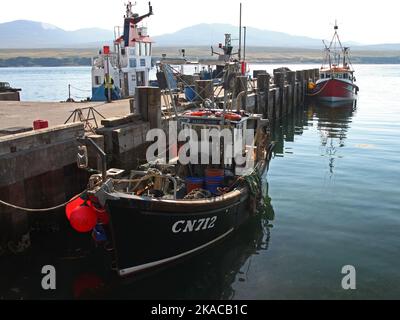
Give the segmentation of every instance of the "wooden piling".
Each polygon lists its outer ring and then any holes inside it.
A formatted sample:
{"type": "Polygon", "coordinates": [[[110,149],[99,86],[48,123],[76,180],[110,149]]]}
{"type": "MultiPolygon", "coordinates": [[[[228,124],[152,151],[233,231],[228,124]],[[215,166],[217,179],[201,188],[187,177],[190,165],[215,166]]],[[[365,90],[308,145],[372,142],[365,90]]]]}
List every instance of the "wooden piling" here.
{"type": "MultiPolygon", "coordinates": [[[[247,104],[247,95],[248,77],[246,76],[237,76],[235,80],[235,88],[233,96],[234,99],[236,99],[240,93],[245,92],[246,92],[242,98],[242,105],[241,105],[243,110],[246,110],[247,104]]],[[[236,102],[235,100],[235,104],[236,106],[236,102]]]]}
{"type": "Polygon", "coordinates": [[[291,113],[293,112],[293,108],[295,108],[297,104],[296,97],[297,99],[296,88],[296,72],[289,72],[287,78],[288,76],[288,81],[290,88],[289,108],[289,113],[291,113]]]}
{"type": "Polygon", "coordinates": [[[160,88],[156,87],[137,87],[136,90],[136,105],[135,109],[139,114],[140,118],[144,121],[150,123],[150,128],[152,129],[161,127],[161,92],[160,88]]]}
{"type": "Polygon", "coordinates": [[[273,89],[274,90],[269,90],[267,100],[268,98],[268,107],[267,111],[268,117],[268,121],[269,119],[271,124],[274,121],[275,117],[275,90],[273,89]]]}
{"type": "Polygon", "coordinates": [[[253,73],[253,77],[254,79],[258,79],[259,75],[263,75],[268,74],[266,70],[254,70],[253,73]]]}
{"type": "Polygon", "coordinates": [[[270,90],[270,75],[266,73],[264,74],[259,74],[257,80],[258,95],[260,96],[257,112],[261,114],[266,118],[268,117],[268,109],[269,105],[268,104],[269,100],[268,98],[268,94],[270,90]]]}
{"type": "Polygon", "coordinates": [[[279,88],[277,100],[276,113],[276,118],[279,119],[286,114],[285,110],[286,106],[286,101],[285,103],[286,98],[285,85],[286,73],[282,72],[276,72],[275,70],[274,75],[274,82],[276,87],[279,88]]]}

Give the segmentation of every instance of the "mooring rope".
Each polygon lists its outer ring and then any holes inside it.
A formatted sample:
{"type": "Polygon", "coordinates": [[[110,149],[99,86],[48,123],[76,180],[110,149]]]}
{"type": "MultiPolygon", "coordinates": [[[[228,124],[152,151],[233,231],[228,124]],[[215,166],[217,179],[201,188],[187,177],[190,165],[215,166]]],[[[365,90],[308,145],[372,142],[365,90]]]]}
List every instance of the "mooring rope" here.
{"type": "Polygon", "coordinates": [[[315,96],[319,94],[324,90],[327,85],[328,85],[329,81],[326,81],[326,83],[324,85],[318,92],[314,93],[307,93],[307,96],[315,96]]]}
{"type": "Polygon", "coordinates": [[[72,85],[70,85],[71,88],[78,91],[85,92],[92,92],[92,90],[87,89],[83,89],[75,87],[72,85]]]}
{"type": "Polygon", "coordinates": [[[26,208],[14,205],[1,200],[0,199],[0,204],[10,208],[29,213],[45,213],[55,211],[61,209],[65,207],[70,203],[74,201],[83,195],[87,190],[84,191],[78,195],[77,195],[70,200],[60,205],[54,207],[42,209],[36,209],[26,208]]]}

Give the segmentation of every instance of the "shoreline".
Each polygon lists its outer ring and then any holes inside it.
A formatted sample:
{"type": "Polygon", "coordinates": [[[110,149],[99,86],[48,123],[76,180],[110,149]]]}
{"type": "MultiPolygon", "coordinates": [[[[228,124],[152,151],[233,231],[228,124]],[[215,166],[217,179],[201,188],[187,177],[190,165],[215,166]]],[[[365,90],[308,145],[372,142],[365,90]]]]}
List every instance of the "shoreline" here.
{"type": "MultiPolygon", "coordinates": [[[[0,49],[0,68],[27,67],[90,67],[92,59],[97,53],[97,49],[93,48],[86,49],[0,49]]],[[[262,47],[248,47],[247,52],[247,63],[256,64],[320,64],[323,58],[322,50],[314,49],[262,47]]],[[[359,50],[355,49],[351,54],[353,64],[400,64],[400,51],[359,50]]],[[[210,47],[200,47],[186,47],[187,59],[211,59],[210,47]]],[[[159,47],[155,46],[153,50],[153,60],[159,60],[164,53],[169,57],[176,57],[179,47],[159,47]]]]}
{"type": "MultiPolygon", "coordinates": [[[[0,60],[0,69],[23,68],[57,68],[80,67],[91,67],[91,64],[65,64],[61,63],[57,64],[29,64],[7,65],[2,65],[0,60]]],[[[289,64],[296,64],[311,65],[320,64],[321,60],[300,61],[298,60],[247,60],[248,64],[261,65],[289,64]]],[[[400,56],[398,60],[372,60],[357,62],[353,62],[354,65],[400,65],[400,56]]]]}

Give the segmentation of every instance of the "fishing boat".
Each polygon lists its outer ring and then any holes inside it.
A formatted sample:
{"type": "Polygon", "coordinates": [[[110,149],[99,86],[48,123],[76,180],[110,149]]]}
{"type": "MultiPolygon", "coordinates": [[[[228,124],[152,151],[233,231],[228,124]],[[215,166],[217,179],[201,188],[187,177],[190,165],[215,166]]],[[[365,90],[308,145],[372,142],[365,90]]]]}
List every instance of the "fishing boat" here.
{"type": "Polygon", "coordinates": [[[165,265],[199,252],[228,237],[251,217],[256,214],[257,206],[261,199],[261,178],[266,173],[272,154],[272,146],[269,136],[268,124],[260,116],[248,114],[244,112],[228,112],[218,109],[192,111],[181,116],[181,124],[188,129],[210,128],[235,132],[246,130],[250,126],[255,125],[255,146],[247,147],[245,157],[253,164],[249,167],[236,164],[234,160],[221,165],[183,164],[179,161],[175,164],[153,162],[135,171],[125,172],[121,170],[97,174],[91,176],[87,193],[71,202],[66,209],[73,228],[81,232],[88,232],[93,229],[93,236],[98,243],[109,242],[116,262],[116,269],[120,276],[125,276],[165,265]]]}
{"type": "Polygon", "coordinates": [[[139,25],[143,20],[153,15],[153,8],[149,2],[149,12],[141,16],[133,11],[133,5],[130,1],[126,6],[126,13],[124,17],[124,26],[114,28],[115,38],[113,45],[113,50],[107,45],[100,50],[98,56],[92,59],[92,101],[97,101],[116,100],[129,97],[134,95],[136,87],[149,85],[149,75],[152,68],[152,41],[148,34],[147,27],[139,25]],[[123,32],[121,35],[121,28],[123,32]]]}
{"type": "MultiPolygon", "coordinates": [[[[267,173],[274,146],[270,139],[269,122],[260,115],[249,113],[241,109],[241,95],[235,101],[228,98],[230,87],[226,84],[225,97],[223,105],[208,99],[203,101],[199,107],[176,114],[176,125],[180,132],[185,132],[186,141],[173,141],[168,145],[169,161],[163,157],[163,152],[153,159],[148,159],[146,164],[133,171],[125,171],[121,169],[106,170],[106,154],[89,138],[81,139],[82,146],[78,161],[84,169],[87,165],[87,145],[93,145],[103,160],[102,173],[91,175],[87,192],[69,203],[67,207],[67,216],[73,228],[80,232],[91,232],[97,244],[105,243],[115,260],[115,268],[120,276],[126,276],[162,266],[183,259],[206,249],[229,236],[250,218],[256,214],[262,199],[262,177],[267,173]],[[193,136],[201,137],[197,141],[193,136]]],[[[227,61],[224,71],[223,82],[227,84],[232,80],[232,73],[238,74],[241,64],[227,61]]],[[[170,70],[164,66],[161,70],[170,70]]],[[[166,75],[167,81],[171,77],[166,75]]]]}
{"type": "Polygon", "coordinates": [[[350,48],[343,46],[338,33],[338,25],[335,23],[334,31],[334,35],[328,47],[325,43],[325,55],[323,64],[320,70],[320,79],[315,83],[309,83],[308,91],[308,97],[314,97],[322,101],[336,104],[339,103],[347,103],[356,100],[359,89],[356,83],[355,71],[350,60],[350,48]]]}

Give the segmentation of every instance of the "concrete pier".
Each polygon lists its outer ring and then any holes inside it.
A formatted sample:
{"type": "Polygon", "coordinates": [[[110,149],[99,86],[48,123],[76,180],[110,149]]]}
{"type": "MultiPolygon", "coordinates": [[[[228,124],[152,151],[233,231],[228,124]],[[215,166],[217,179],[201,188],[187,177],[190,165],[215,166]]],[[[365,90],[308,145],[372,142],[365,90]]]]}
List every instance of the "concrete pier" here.
{"type": "MultiPolygon", "coordinates": [[[[55,206],[65,202],[84,190],[88,177],[85,171],[79,170],[76,165],[76,159],[77,137],[84,135],[84,126],[80,123],[57,126],[53,128],[7,136],[0,138],[0,190],[1,200],[20,206],[31,208],[42,208],[55,206]]],[[[29,234],[30,228],[28,215],[24,212],[0,205],[0,246],[5,250],[20,252],[24,250],[29,242],[29,234]]]]}

